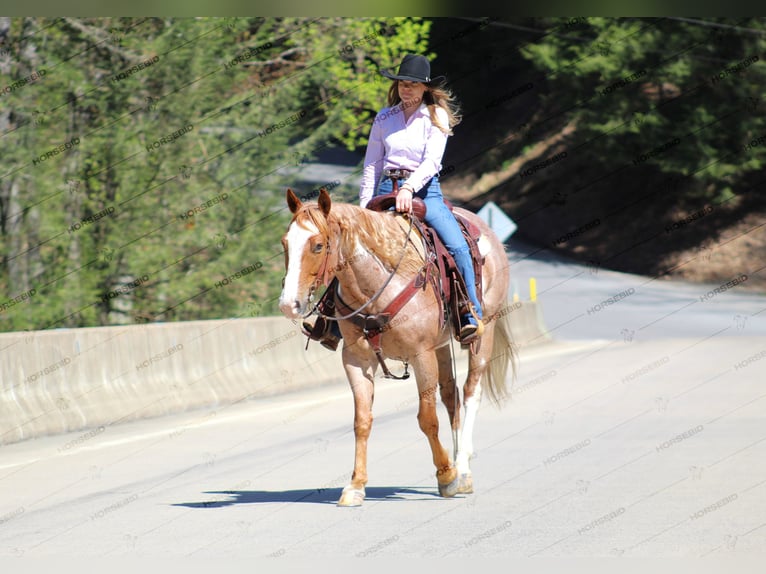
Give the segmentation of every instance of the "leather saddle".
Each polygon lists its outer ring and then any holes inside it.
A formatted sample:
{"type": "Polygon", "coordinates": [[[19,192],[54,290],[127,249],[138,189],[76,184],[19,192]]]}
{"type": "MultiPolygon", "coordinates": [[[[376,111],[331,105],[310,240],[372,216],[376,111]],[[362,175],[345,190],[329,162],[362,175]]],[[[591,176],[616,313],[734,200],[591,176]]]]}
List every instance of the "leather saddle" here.
{"type": "MultiPolygon", "coordinates": [[[[414,222],[423,238],[427,260],[433,261],[439,273],[431,274],[433,287],[444,303],[440,311],[440,325],[444,324],[446,311],[450,310],[455,334],[460,331],[460,317],[468,312],[469,299],[463,278],[456,266],[454,259],[433,228],[424,223],[427,210],[425,202],[417,197],[413,197],[412,202],[413,206],[414,222]]],[[[482,267],[485,262],[477,244],[482,232],[476,225],[453,210],[453,205],[445,197],[444,202],[455,217],[458,223],[469,248],[474,269],[476,293],[483,308],[482,287],[482,267]]],[[[374,197],[368,203],[366,207],[374,211],[386,211],[395,207],[397,194],[391,193],[374,197]]]]}

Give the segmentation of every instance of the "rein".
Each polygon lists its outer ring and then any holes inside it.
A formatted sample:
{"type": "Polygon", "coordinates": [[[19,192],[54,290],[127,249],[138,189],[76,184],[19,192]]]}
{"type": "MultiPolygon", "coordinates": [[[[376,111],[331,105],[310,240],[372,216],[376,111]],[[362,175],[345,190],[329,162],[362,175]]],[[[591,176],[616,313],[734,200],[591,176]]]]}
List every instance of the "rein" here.
{"type": "MultiPolygon", "coordinates": [[[[410,216],[408,229],[400,258],[396,265],[384,283],[372,297],[365,303],[358,308],[345,315],[338,317],[327,315],[321,312],[319,308],[320,299],[314,307],[306,316],[307,317],[315,313],[324,319],[334,321],[347,320],[359,315],[371,304],[378,299],[396,274],[405,256],[407,243],[409,242],[414,223],[413,216],[410,216]]],[[[327,285],[329,282],[321,279],[327,272],[327,263],[329,259],[329,251],[317,277],[319,284],[327,285]]],[[[429,262],[425,262],[423,269],[427,266],[429,262]]]]}

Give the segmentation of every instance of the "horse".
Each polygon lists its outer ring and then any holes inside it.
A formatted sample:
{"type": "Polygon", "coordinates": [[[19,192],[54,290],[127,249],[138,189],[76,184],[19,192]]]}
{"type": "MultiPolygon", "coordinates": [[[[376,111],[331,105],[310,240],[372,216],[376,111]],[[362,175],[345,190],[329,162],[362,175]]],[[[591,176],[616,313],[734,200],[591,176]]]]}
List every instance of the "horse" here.
{"type": "MultiPolygon", "coordinates": [[[[508,393],[506,378],[509,364],[516,373],[516,356],[510,330],[508,297],[509,281],[508,262],[504,247],[492,230],[474,213],[455,206],[454,210],[471,221],[481,229],[480,248],[485,260],[482,269],[482,289],[485,326],[481,338],[469,345],[469,369],[463,388],[463,407],[466,414],[461,421],[459,393],[453,372],[452,329],[449,321],[440,321],[443,300],[428,283],[417,291],[385,328],[380,341],[382,356],[380,360],[361,327],[336,311],[343,340],[342,362],[354,399],[355,462],[350,481],[342,491],[337,506],[361,506],[364,500],[367,481],[367,445],[373,421],[372,411],[376,369],[386,359],[401,361],[413,367],[419,399],[418,422],[430,445],[440,495],[444,497],[473,493],[473,480],[469,462],[473,454],[473,431],[483,391],[500,407],[508,393]],[[439,423],[436,410],[437,384],[441,400],[446,407],[452,432],[454,463],[439,440],[439,423]]],[[[406,215],[388,211],[378,212],[347,203],[333,202],[325,189],[320,190],[317,203],[303,203],[288,187],[286,199],[292,218],[282,239],[286,270],[279,302],[280,311],[288,318],[293,320],[310,315],[315,292],[335,277],[338,283],[337,296],[349,307],[370,315],[384,310],[424,267],[426,259],[423,245],[406,215]]]]}

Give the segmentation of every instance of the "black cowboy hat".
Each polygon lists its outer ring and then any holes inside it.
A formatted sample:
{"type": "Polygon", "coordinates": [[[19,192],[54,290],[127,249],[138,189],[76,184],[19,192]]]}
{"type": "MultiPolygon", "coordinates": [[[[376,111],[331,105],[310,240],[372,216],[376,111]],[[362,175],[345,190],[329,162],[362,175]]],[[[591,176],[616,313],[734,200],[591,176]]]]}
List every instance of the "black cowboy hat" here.
{"type": "Polygon", "coordinates": [[[403,80],[424,83],[431,83],[443,80],[445,76],[430,77],[430,64],[427,58],[421,55],[407,54],[403,58],[398,70],[398,74],[394,75],[388,70],[381,70],[381,74],[386,77],[393,80],[403,80]]]}

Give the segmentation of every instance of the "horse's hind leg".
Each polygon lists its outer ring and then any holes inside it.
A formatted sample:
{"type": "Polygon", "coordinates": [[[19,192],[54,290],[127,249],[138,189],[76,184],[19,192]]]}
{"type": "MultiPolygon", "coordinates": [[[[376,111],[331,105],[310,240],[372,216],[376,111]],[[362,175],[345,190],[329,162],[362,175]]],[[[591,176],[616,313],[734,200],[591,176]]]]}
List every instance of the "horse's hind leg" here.
{"type": "Polygon", "coordinates": [[[452,355],[450,347],[446,345],[436,350],[438,366],[438,379],[441,399],[447,410],[452,431],[453,443],[453,455],[457,456],[458,443],[460,424],[460,406],[455,377],[453,372],[452,355]]]}
{"type": "Polygon", "coordinates": [[[475,354],[471,353],[469,357],[469,366],[468,375],[464,386],[463,401],[465,412],[463,423],[459,435],[458,450],[455,461],[460,482],[458,492],[463,493],[473,493],[473,481],[469,461],[474,454],[473,437],[473,431],[481,401],[482,391],[481,381],[487,370],[492,359],[491,354],[494,337],[494,328],[487,328],[483,334],[479,351],[475,354]]]}
{"type": "Polygon", "coordinates": [[[447,452],[439,440],[439,423],[436,411],[437,394],[438,361],[434,352],[424,352],[417,355],[413,365],[416,376],[419,398],[418,423],[429,442],[432,452],[440,495],[447,497],[453,496],[457,493],[458,481],[456,470],[447,452]]]}

